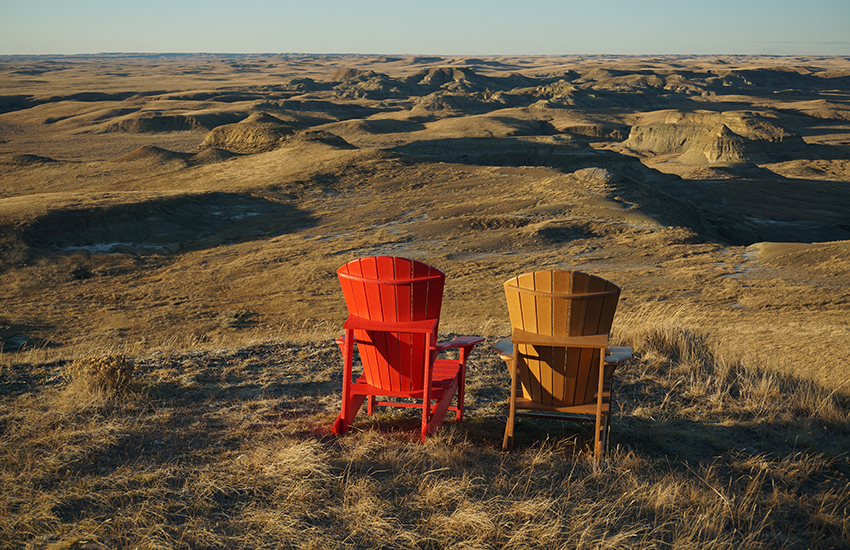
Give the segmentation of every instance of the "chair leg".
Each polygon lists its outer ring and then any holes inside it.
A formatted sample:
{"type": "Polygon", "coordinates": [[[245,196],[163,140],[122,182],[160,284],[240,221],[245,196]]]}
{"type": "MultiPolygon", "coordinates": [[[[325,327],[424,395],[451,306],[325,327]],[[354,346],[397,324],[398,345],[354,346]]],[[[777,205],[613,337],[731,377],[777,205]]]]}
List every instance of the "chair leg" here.
{"type": "Polygon", "coordinates": [[[608,452],[610,429],[612,420],[613,408],[613,403],[607,402],[608,410],[602,414],[601,422],[597,422],[597,431],[595,441],[595,453],[597,457],[601,457],[608,452]]]}
{"type": "MultiPolygon", "coordinates": [[[[457,403],[456,422],[462,422],[464,413],[465,378],[466,374],[465,359],[462,354],[461,358],[462,362],[459,367],[459,371],[457,381],[458,386],[457,389],[457,403]]],[[[459,353],[463,354],[466,349],[462,349],[459,353]]]]}
{"type": "Polygon", "coordinates": [[[353,395],[344,403],[342,409],[332,427],[332,432],[336,435],[341,435],[347,431],[366,398],[364,395],[353,395]]]}
{"type": "Polygon", "coordinates": [[[365,399],[366,395],[353,395],[351,390],[352,382],[353,346],[354,339],[352,329],[346,329],[344,337],[337,340],[343,356],[343,376],[342,399],[341,410],[338,416],[332,427],[332,433],[339,435],[346,432],[362,405],[365,399]]]}
{"type": "Polygon", "coordinates": [[[511,451],[513,448],[513,437],[515,421],[514,406],[513,399],[511,403],[511,408],[508,419],[506,423],[506,427],[504,436],[503,441],[503,451],[511,451]]]}
{"type": "Polygon", "coordinates": [[[609,379],[607,386],[607,413],[605,417],[603,450],[607,454],[609,443],[610,426],[612,422],[614,410],[613,387],[613,381],[609,379]]]}
{"type": "Polygon", "coordinates": [[[602,458],[604,453],[603,448],[603,444],[605,428],[605,420],[602,415],[597,415],[595,426],[594,449],[594,454],[596,458],[602,458]]]}
{"type": "Polygon", "coordinates": [[[431,429],[431,423],[432,417],[431,412],[432,388],[433,373],[435,358],[434,352],[430,351],[432,342],[431,334],[425,334],[425,352],[422,384],[424,388],[422,402],[421,439],[424,442],[431,429]]]}
{"type": "Polygon", "coordinates": [[[423,443],[431,433],[435,430],[433,420],[430,397],[429,399],[423,400],[422,407],[422,418],[420,438],[423,443]]]}
{"type": "Polygon", "coordinates": [[[516,356],[515,352],[513,361],[509,365],[509,369],[511,376],[511,383],[509,393],[509,412],[503,442],[503,451],[509,451],[513,449],[513,438],[516,414],[516,356]]]}
{"type": "Polygon", "coordinates": [[[475,344],[461,347],[458,352],[460,365],[459,372],[458,386],[457,411],[456,420],[462,423],[464,414],[465,390],[466,368],[467,362],[475,344]]]}
{"type": "Polygon", "coordinates": [[[614,395],[613,380],[611,376],[616,365],[606,372],[605,394],[607,395],[605,402],[607,405],[607,413],[605,416],[603,440],[603,452],[607,454],[609,443],[610,429],[613,418],[614,406],[614,395]]]}
{"type": "Polygon", "coordinates": [[[604,433],[606,429],[605,424],[607,421],[604,417],[608,415],[603,412],[603,406],[605,399],[604,393],[605,379],[604,349],[595,352],[599,354],[598,379],[598,384],[596,398],[596,419],[595,417],[594,452],[596,458],[602,458],[604,452],[603,445],[604,433]]]}
{"type": "Polygon", "coordinates": [[[611,419],[611,410],[609,405],[609,410],[604,419],[602,439],[603,439],[602,446],[603,453],[607,453],[608,449],[611,419]]]}
{"type": "Polygon", "coordinates": [[[426,426],[423,426],[423,439],[437,430],[441,424],[447,412],[453,398],[458,391],[458,381],[456,378],[454,383],[440,393],[437,393],[437,401],[434,405],[431,411],[430,419],[426,426]]]}

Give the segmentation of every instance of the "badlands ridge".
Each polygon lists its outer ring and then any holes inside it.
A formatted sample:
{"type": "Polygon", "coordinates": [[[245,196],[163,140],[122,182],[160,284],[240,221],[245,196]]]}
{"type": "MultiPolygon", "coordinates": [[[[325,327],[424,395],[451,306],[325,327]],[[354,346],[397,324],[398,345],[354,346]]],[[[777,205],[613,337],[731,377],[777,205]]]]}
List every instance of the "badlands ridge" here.
{"type": "Polygon", "coordinates": [[[449,275],[442,330],[501,335],[508,327],[500,283],[516,274],[540,268],[578,269],[607,277],[623,287],[623,323],[648,307],[696,317],[716,335],[751,341],[754,354],[774,358],[796,372],[823,381],[845,380],[847,363],[850,230],[850,59],[830,57],[429,57],[175,54],[139,55],[0,57],[0,334],[5,350],[90,343],[199,346],[308,334],[332,338],[345,314],[333,271],[357,255],[388,254],[412,257],[434,264],[449,275]],[[824,348],[845,361],[822,362],[824,348]]]}

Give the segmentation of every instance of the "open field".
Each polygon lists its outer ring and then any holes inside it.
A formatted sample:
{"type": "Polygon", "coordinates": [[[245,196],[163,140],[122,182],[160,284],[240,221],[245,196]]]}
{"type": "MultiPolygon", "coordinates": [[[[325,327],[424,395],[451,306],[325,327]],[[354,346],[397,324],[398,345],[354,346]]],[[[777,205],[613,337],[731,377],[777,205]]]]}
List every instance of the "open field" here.
{"type": "Polygon", "coordinates": [[[329,433],[339,405],[341,381],[338,351],[332,343],[271,342],[215,351],[159,352],[136,358],[135,373],[126,391],[117,395],[88,390],[76,378],[68,382],[67,362],[14,365],[3,372],[4,397],[0,411],[0,546],[10,548],[80,549],[127,548],[534,548],[833,549],[850,545],[850,458],[850,400],[814,383],[775,374],[689,325],[694,319],[668,312],[630,317],[630,339],[638,358],[626,364],[617,375],[618,408],[612,429],[612,445],[604,461],[592,459],[592,428],[564,423],[520,420],[514,453],[501,452],[507,378],[503,363],[483,346],[471,357],[466,395],[468,414],[463,424],[448,422],[424,444],[418,441],[419,418],[409,414],[384,412],[355,421],[354,430],[339,439],[329,433]]]}
{"type": "Polygon", "coordinates": [[[850,402],[850,59],[835,57],[429,57],[175,54],[158,56],[0,57],[0,485],[0,538],[5,546],[27,548],[83,547],[83,539],[114,547],[459,547],[830,548],[850,545],[847,443],[850,402]],[[639,352],[617,378],[622,407],[612,430],[613,457],[601,467],[584,456],[583,428],[520,423],[517,453],[499,452],[506,372],[483,345],[472,359],[469,419],[422,446],[407,440],[405,416],[360,421],[361,432],[337,440],[327,436],[339,397],[341,366],[331,343],[346,315],[334,270],[350,259],[371,254],[403,255],[427,262],[448,273],[441,332],[486,335],[489,343],[509,332],[502,281],[535,269],[577,269],[608,278],[624,289],[613,338],[639,352]],[[133,357],[137,369],[128,393],[112,397],[84,391],[68,382],[68,361],[117,351],[133,357]],[[540,514],[558,518],[550,532],[540,514]]]}

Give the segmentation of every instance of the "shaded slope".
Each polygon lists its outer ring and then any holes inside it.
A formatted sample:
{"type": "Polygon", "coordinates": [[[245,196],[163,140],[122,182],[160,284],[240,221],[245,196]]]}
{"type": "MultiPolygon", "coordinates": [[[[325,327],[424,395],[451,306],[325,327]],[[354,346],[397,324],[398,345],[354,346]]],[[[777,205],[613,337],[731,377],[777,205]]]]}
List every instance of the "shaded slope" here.
{"type": "Polygon", "coordinates": [[[29,220],[18,229],[22,241],[29,247],[40,250],[66,250],[81,249],[99,252],[142,253],[146,252],[173,253],[241,242],[261,237],[275,236],[311,224],[311,217],[296,206],[247,195],[227,193],[206,193],[156,198],[107,206],[84,208],[61,208],[29,220]]]}

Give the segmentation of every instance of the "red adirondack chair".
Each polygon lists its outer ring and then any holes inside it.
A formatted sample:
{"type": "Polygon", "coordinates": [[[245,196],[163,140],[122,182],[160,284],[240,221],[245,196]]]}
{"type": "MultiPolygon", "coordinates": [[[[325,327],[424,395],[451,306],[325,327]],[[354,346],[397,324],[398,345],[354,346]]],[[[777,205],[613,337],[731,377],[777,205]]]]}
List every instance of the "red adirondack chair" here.
{"type": "Polygon", "coordinates": [[[422,409],[421,436],[423,440],[437,429],[448,411],[455,411],[457,421],[462,421],[463,415],[466,362],[474,345],[482,341],[481,337],[464,336],[445,343],[436,343],[445,278],[444,273],[421,262],[395,257],[379,256],[358,259],[347,263],[337,270],[349,314],[344,324],[344,334],[336,341],[343,355],[344,369],[341,411],[331,430],[337,435],[347,431],[365,400],[368,404],[368,414],[373,414],[375,406],[417,407],[422,409]],[[363,374],[353,381],[353,358],[355,343],[363,366],[363,374]],[[458,348],[456,359],[438,358],[438,353],[451,348],[458,348]],[[375,402],[377,396],[408,399],[375,402]],[[457,398],[455,407],[450,405],[455,394],[457,398]]]}

